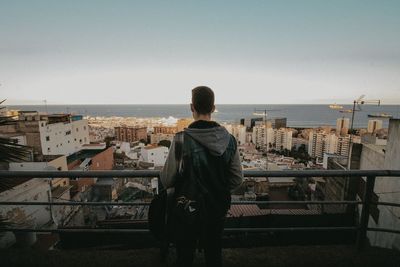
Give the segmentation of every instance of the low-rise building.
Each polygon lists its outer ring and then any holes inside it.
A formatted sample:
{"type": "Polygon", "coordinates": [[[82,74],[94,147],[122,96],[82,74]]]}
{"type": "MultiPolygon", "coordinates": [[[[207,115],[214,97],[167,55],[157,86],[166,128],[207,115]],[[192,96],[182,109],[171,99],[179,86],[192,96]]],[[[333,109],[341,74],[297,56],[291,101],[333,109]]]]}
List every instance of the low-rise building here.
{"type": "Polygon", "coordinates": [[[167,158],[169,149],[167,147],[161,146],[155,146],[151,145],[153,146],[147,146],[142,148],[140,157],[139,161],[143,162],[148,163],[154,164],[154,167],[160,166],[164,165],[167,158]]]}

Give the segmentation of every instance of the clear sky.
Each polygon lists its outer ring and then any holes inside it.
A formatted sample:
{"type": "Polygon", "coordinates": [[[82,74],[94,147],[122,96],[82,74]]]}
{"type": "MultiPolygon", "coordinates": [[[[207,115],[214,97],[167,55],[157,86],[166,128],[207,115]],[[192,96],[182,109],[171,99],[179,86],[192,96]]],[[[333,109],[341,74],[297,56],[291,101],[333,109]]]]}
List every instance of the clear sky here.
{"type": "Polygon", "coordinates": [[[45,98],[49,104],[97,104],[102,103],[119,104],[181,104],[189,102],[191,88],[198,85],[207,85],[215,90],[217,103],[239,103],[243,104],[262,103],[346,103],[362,94],[371,99],[381,98],[384,104],[400,104],[400,1],[378,0],[374,1],[328,0],[303,1],[299,0],[221,1],[99,1],[36,1],[0,0],[0,98],[8,98],[7,104],[42,104],[45,98]]]}

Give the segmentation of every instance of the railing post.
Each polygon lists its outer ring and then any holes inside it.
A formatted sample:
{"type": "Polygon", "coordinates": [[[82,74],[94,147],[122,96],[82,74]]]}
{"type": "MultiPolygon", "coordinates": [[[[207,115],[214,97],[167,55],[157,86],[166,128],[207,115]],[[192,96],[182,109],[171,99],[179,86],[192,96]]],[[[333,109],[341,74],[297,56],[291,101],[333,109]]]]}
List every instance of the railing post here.
{"type": "Polygon", "coordinates": [[[365,247],[367,236],[367,231],[369,219],[370,211],[370,205],[373,193],[375,182],[375,176],[367,176],[366,183],[366,187],[364,193],[363,206],[362,208],[360,222],[358,230],[357,241],[357,247],[359,250],[365,247]]]}

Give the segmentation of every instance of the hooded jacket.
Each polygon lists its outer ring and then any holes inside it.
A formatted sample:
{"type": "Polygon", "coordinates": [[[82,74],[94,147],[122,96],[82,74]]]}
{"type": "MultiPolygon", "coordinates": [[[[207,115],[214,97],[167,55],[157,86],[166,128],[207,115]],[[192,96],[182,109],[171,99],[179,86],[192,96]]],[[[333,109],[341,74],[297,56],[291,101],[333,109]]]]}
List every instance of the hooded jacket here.
{"type": "MultiPolygon", "coordinates": [[[[199,120],[192,123],[188,128],[184,129],[184,132],[208,150],[211,155],[216,156],[222,156],[227,149],[231,139],[235,137],[230,135],[226,129],[215,122],[211,121],[203,121],[199,120]]],[[[180,160],[175,152],[176,144],[179,133],[174,138],[171,144],[167,160],[161,173],[161,181],[164,187],[168,189],[169,188],[174,187],[176,174],[178,171],[178,166],[180,160]]],[[[235,189],[243,182],[243,176],[238,149],[236,146],[236,150],[232,157],[228,171],[229,175],[228,179],[229,181],[228,186],[230,191],[235,189]]]]}

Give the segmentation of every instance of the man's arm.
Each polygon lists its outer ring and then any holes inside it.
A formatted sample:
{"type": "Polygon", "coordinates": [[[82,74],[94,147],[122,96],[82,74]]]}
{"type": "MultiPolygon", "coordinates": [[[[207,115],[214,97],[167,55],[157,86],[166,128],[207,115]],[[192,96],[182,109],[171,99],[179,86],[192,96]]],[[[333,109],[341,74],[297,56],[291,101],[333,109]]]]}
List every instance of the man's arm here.
{"type": "Polygon", "coordinates": [[[179,163],[178,158],[179,156],[176,150],[176,140],[179,133],[174,137],[174,138],[172,142],[171,143],[167,159],[164,166],[162,172],[161,170],[160,176],[161,182],[164,188],[166,189],[170,188],[174,186],[175,182],[176,175],[178,171],[178,167],[179,163]]]}
{"type": "Polygon", "coordinates": [[[229,184],[229,188],[231,192],[237,188],[242,184],[243,180],[243,173],[241,164],[240,159],[239,151],[237,147],[236,150],[230,165],[229,171],[230,175],[229,184]]]}

